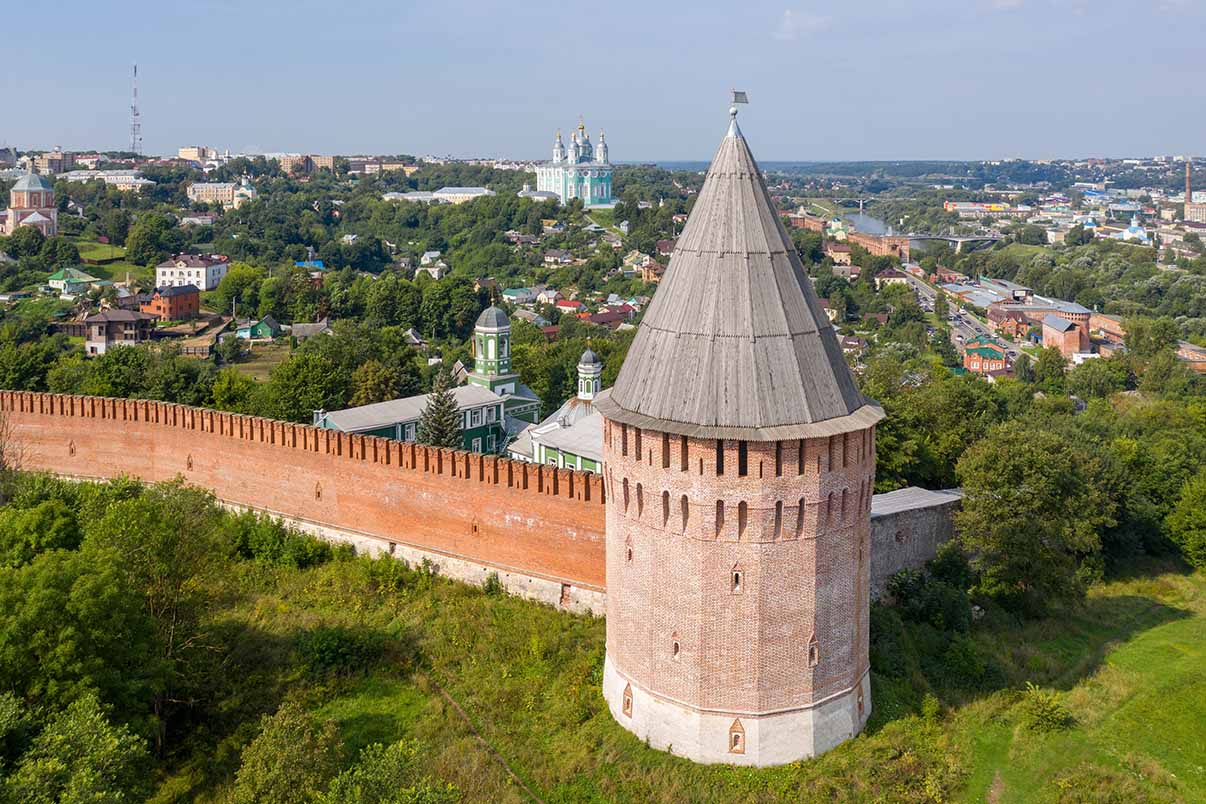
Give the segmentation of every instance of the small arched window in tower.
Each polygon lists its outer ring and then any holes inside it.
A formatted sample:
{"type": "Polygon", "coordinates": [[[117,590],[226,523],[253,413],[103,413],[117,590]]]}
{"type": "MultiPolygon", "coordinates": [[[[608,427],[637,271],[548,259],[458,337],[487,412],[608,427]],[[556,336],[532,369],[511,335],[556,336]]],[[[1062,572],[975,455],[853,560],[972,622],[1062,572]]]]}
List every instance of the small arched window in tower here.
{"type": "Polygon", "coordinates": [[[684,472],[689,471],[689,453],[687,436],[680,436],[680,470],[684,472]]]}
{"type": "Polygon", "coordinates": [[[745,538],[745,533],[747,524],[748,512],[748,507],[746,501],[740,501],[738,508],[738,539],[740,540],[745,538]]]}
{"type": "Polygon", "coordinates": [[[625,557],[626,563],[632,564],[633,559],[633,550],[632,543],[630,538],[626,538],[625,543],[625,557]]]}
{"type": "Polygon", "coordinates": [[[782,528],[783,502],[781,500],[776,502],[775,509],[774,532],[774,538],[777,539],[781,538],[782,528]]]}
{"type": "Polygon", "coordinates": [[[621,454],[626,457],[628,454],[628,429],[627,424],[621,423],[621,454]]]}
{"type": "Polygon", "coordinates": [[[715,458],[716,473],[719,477],[724,474],[724,460],[725,456],[724,443],[723,439],[716,439],[716,460],[715,458]]]}
{"type": "Polygon", "coordinates": [[[629,482],[627,478],[624,478],[622,482],[623,508],[625,513],[628,510],[630,497],[629,492],[629,482]]]}
{"type": "Polygon", "coordinates": [[[799,498],[795,530],[797,538],[801,538],[803,534],[806,506],[805,498],[799,498]]]}
{"type": "Polygon", "coordinates": [[[783,465],[783,441],[777,441],[775,445],[775,476],[778,477],[782,475],[783,465]]]}
{"type": "Polygon", "coordinates": [[[667,525],[670,513],[670,496],[668,491],[663,491],[662,496],[662,526],[664,527],[667,525]]]}
{"type": "Polygon", "coordinates": [[[715,529],[715,534],[718,538],[723,531],[724,521],[724,500],[718,500],[716,504],[715,529]]]}
{"type": "Polygon", "coordinates": [[[744,582],[744,573],[739,565],[734,565],[731,571],[731,592],[735,594],[743,592],[744,582]]]}
{"type": "Polygon", "coordinates": [[[679,659],[681,650],[679,639],[677,632],[676,631],[671,634],[671,651],[672,659],[677,660],[679,659]]]}
{"type": "Polygon", "coordinates": [[[689,504],[687,495],[682,495],[680,499],[681,527],[682,531],[686,533],[688,527],[689,511],[689,504]]]}
{"type": "Polygon", "coordinates": [[[670,468],[670,435],[667,433],[662,433],[662,468],[670,468]]]}
{"type": "Polygon", "coordinates": [[[642,429],[639,427],[634,427],[634,448],[635,456],[639,462],[642,458],[642,429]]]}
{"type": "Polygon", "coordinates": [[[739,719],[735,719],[729,730],[728,748],[730,753],[735,754],[745,754],[745,734],[744,729],[739,719]]]}
{"type": "Polygon", "coordinates": [[[819,664],[819,644],[814,634],[808,642],[808,666],[811,668],[816,668],[819,664]]]}
{"type": "Polygon", "coordinates": [[[748,442],[743,440],[738,442],[738,475],[743,477],[748,475],[748,442]]]}
{"type": "Polygon", "coordinates": [[[643,514],[643,489],[641,483],[636,483],[636,490],[637,517],[640,518],[643,514]]]}
{"type": "Polygon", "coordinates": [[[630,683],[625,686],[622,696],[622,712],[624,716],[631,717],[633,708],[631,687],[630,683]]]}
{"type": "Polygon", "coordinates": [[[799,439],[797,446],[797,474],[802,476],[805,472],[805,459],[806,455],[805,446],[805,439],[799,439]]]}

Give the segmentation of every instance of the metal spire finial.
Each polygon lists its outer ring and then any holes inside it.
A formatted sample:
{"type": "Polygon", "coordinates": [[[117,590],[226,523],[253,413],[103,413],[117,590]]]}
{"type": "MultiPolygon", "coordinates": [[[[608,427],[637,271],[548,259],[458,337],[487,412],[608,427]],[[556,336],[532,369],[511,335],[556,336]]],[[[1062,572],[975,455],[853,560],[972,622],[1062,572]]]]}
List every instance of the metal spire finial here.
{"type": "Polygon", "coordinates": [[[730,121],[729,130],[727,136],[733,137],[740,136],[740,131],[737,126],[736,119],[738,113],[737,104],[749,104],[748,97],[746,91],[739,91],[734,89],[732,92],[732,104],[729,109],[730,121]]]}

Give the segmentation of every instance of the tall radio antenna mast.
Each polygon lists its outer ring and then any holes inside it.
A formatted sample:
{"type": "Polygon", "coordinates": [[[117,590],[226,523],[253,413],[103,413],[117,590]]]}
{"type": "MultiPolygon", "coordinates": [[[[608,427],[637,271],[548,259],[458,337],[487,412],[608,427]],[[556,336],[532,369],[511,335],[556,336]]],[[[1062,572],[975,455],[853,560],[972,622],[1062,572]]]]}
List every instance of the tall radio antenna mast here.
{"type": "Polygon", "coordinates": [[[133,65],[133,88],[132,101],[130,109],[131,113],[130,126],[130,151],[137,156],[141,156],[142,152],[142,141],[140,115],[138,104],[138,88],[137,65],[133,65]]]}

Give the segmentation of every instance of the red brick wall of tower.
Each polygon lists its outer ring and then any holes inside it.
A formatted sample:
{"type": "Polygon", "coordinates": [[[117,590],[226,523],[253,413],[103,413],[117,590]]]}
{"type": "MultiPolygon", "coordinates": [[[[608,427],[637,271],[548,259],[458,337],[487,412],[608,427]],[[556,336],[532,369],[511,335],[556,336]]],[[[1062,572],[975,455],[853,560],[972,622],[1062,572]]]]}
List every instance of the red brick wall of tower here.
{"type": "Polygon", "coordinates": [[[696,708],[738,712],[766,712],[806,706],[852,687],[868,668],[869,517],[875,465],[873,429],[805,441],[747,442],[743,476],[739,441],[724,441],[723,474],[718,471],[716,441],[667,435],[608,421],[605,426],[605,470],[608,495],[607,594],[607,652],[619,672],[652,693],[696,708]],[[815,639],[817,661],[811,666],[809,644],[815,639]],[[734,571],[741,573],[741,589],[734,590],[734,571]]]}

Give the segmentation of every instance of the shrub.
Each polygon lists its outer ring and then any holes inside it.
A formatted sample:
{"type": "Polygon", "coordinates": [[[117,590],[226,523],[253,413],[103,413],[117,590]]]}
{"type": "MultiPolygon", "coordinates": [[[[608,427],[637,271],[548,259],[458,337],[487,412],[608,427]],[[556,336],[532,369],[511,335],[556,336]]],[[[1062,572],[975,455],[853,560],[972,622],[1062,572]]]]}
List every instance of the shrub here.
{"type": "Polygon", "coordinates": [[[297,646],[306,665],[313,671],[346,674],[365,670],[384,654],[385,640],[380,633],[366,629],[357,629],[335,626],[323,627],[302,633],[297,639],[297,646]]]}
{"type": "Polygon", "coordinates": [[[334,778],[343,762],[344,748],[337,725],[332,719],[316,725],[309,714],[297,703],[285,703],[274,715],[262,717],[260,734],[244,749],[230,800],[235,804],[306,804],[334,778]]]}
{"type": "Polygon", "coordinates": [[[905,635],[904,624],[897,610],[880,602],[874,602],[870,608],[870,633],[869,638],[870,664],[873,671],[878,674],[896,678],[902,677],[906,674],[905,663],[905,635]]]}
{"type": "Polygon", "coordinates": [[[393,804],[398,801],[412,804],[441,804],[459,801],[460,797],[456,789],[450,785],[436,785],[419,780],[418,745],[412,741],[400,741],[387,746],[377,743],[367,746],[361,753],[356,764],[333,779],[325,795],[319,795],[316,800],[320,804],[393,804]]]}
{"type": "Polygon", "coordinates": [[[1171,538],[1180,550],[1186,561],[1197,569],[1206,569],[1206,469],[1202,469],[1199,473],[1184,484],[1179,500],[1167,519],[1168,528],[1171,538]]]}
{"type": "Polygon", "coordinates": [[[324,563],[332,559],[334,551],[330,544],[286,526],[281,522],[270,517],[247,512],[231,518],[231,532],[236,553],[241,557],[275,565],[302,569],[324,563]]]}
{"type": "Polygon", "coordinates": [[[1021,705],[1022,724],[1031,731],[1042,733],[1061,731],[1071,728],[1075,723],[1074,717],[1068,708],[1064,706],[1056,692],[1039,687],[1031,682],[1027,682],[1021,705]]]}
{"type": "Polygon", "coordinates": [[[927,623],[940,630],[946,631],[965,632],[969,630],[971,622],[971,612],[970,601],[965,591],[924,572],[915,570],[901,570],[888,581],[888,591],[894,600],[904,619],[912,622],[927,623]]]}
{"type": "Polygon", "coordinates": [[[483,591],[488,596],[500,596],[505,595],[506,591],[497,572],[491,572],[486,578],[483,584],[483,591]]]}

